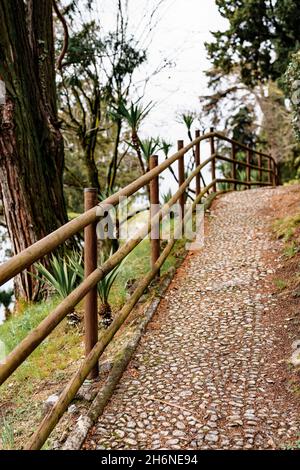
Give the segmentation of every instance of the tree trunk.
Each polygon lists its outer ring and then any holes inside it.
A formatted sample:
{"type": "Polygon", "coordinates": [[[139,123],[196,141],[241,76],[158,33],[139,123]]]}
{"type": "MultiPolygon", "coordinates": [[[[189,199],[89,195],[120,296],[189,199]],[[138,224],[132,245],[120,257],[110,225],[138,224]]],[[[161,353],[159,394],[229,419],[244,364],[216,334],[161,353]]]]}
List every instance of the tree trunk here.
{"type": "MultiPolygon", "coordinates": [[[[24,0],[15,0],[11,2],[0,0],[0,78],[5,82],[7,93],[5,105],[0,106],[0,181],[3,204],[8,229],[15,253],[19,252],[56,229],[68,220],[64,201],[62,180],[64,161],[63,141],[57,119],[52,12],[52,0],[28,0],[25,5],[24,0]]],[[[39,283],[25,271],[15,279],[16,295],[33,301],[38,297],[39,283]]]]}

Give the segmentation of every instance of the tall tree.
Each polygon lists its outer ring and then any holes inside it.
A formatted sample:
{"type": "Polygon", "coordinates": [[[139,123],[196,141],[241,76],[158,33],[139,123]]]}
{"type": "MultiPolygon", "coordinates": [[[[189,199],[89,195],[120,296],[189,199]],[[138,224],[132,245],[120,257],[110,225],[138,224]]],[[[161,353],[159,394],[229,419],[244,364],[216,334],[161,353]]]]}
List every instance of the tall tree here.
{"type": "MultiPolygon", "coordinates": [[[[1,194],[8,229],[15,253],[19,252],[58,227],[68,221],[64,201],[62,179],[64,160],[63,142],[57,117],[55,74],[55,60],[53,35],[52,0],[18,0],[12,1],[0,0],[0,79],[5,83],[7,92],[6,101],[0,108],[0,148],[1,170],[0,174],[1,194]]],[[[16,294],[27,299],[36,299],[39,288],[37,281],[26,272],[16,278],[16,294]]]]}
{"type": "Polygon", "coordinates": [[[285,179],[293,178],[298,164],[299,146],[293,137],[288,120],[292,114],[286,104],[286,96],[291,99],[294,116],[293,122],[299,136],[299,94],[299,74],[295,52],[300,49],[300,35],[299,4],[298,0],[215,0],[222,16],[228,20],[228,28],[223,31],[213,32],[214,40],[206,45],[209,57],[213,63],[212,74],[209,78],[215,91],[213,95],[204,98],[207,108],[212,107],[216,110],[218,105],[222,102],[224,110],[224,99],[237,100],[245,99],[256,105],[255,109],[259,108],[263,116],[261,120],[261,136],[268,144],[269,149],[282,167],[285,179]],[[237,79],[232,82],[233,75],[237,79]],[[224,85],[225,78],[225,88],[219,85],[224,85]],[[281,133],[284,126],[285,132],[281,133]]]}
{"type": "Polygon", "coordinates": [[[229,21],[228,30],[213,32],[214,41],[206,44],[209,55],[215,67],[220,68],[227,73],[231,72],[236,65],[240,67],[242,79],[245,83],[253,85],[259,81],[267,79],[277,79],[285,72],[292,54],[298,50],[300,45],[299,0],[216,0],[219,11],[223,17],[229,21]]]}

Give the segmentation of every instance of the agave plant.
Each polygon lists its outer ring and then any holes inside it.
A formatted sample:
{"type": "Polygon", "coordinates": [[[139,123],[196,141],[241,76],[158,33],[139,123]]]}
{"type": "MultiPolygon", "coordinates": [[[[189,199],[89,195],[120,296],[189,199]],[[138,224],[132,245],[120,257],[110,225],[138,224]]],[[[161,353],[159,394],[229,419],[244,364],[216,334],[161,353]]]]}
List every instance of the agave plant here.
{"type": "Polygon", "coordinates": [[[162,199],[164,204],[168,203],[169,201],[172,197],[172,192],[170,188],[169,188],[167,192],[163,194],[162,195],[162,199]]]}
{"type": "Polygon", "coordinates": [[[49,264],[50,266],[48,270],[42,263],[37,263],[35,266],[38,272],[37,278],[43,283],[54,289],[54,290],[61,298],[65,298],[73,291],[80,281],[81,277],[77,271],[73,269],[72,263],[81,264],[82,256],[74,252],[73,252],[68,256],[62,257],[54,255],[51,258],[49,264]]]}
{"type": "MultiPolygon", "coordinates": [[[[172,196],[172,192],[170,188],[169,188],[167,192],[163,194],[162,195],[162,199],[164,204],[167,204],[169,202],[173,195],[172,196]]],[[[175,218],[174,217],[174,212],[171,210],[169,214],[171,219],[175,218]]]]}
{"type": "MultiPolygon", "coordinates": [[[[111,307],[108,300],[111,289],[119,273],[120,269],[122,263],[120,263],[101,280],[97,283],[97,289],[98,295],[101,301],[99,312],[98,310],[99,315],[102,319],[104,326],[108,327],[112,320],[112,312],[111,307]]],[[[70,266],[73,271],[77,273],[79,277],[83,280],[84,276],[84,269],[81,261],[77,258],[70,258],[70,266]]],[[[112,255],[112,251],[109,256],[101,255],[100,260],[101,265],[112,255]]]]}

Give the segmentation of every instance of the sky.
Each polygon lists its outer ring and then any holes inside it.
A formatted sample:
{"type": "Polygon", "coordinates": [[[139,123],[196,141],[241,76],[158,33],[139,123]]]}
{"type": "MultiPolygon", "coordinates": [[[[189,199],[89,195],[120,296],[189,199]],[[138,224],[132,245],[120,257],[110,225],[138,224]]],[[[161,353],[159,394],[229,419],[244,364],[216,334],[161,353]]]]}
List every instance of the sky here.
{"type": "MultiPolygon", "coordinates": [[[[158,136],[174,144],[173,152],[176,150],[176,140],[187,138],[183,124],[178,123],[178,113],[185,111],[192,111],[200,113],[199,96],[207,93],[207,79],[204,72],[210,67],[204,43],[212,38],[211,31],[220,30],[226,28],[226,23],[219,13],[214,0],[164,0],[153,20],[154,25],[149,47],[146,40],[148,61],[147,66],[142,68],[135,77],[135,81],[144,83],[144,78],[155,70],[165,57],[170,60],[176,65],[162,71],[148,82],[143,99],[143,103],[148,104],[151,100],[155,105],[145,120],[140,131],[142,137],[158,136]]],[[[129,22],[129,31],[139,38],[146,24],[145,18],[149,18],[150,13],[160,0],[128,0],[129,22]]],[[[115,17],[115,3],[111,0],[97,0],[97,10],[102,23],[107,30],[114,27],[115,17]]],[[[170,175],[166,175],[167,183],[174,190],[175,184],[170,175]]],[[[141,88],[137,93],[141,93],[141,88]]]]}
{"type": "MultiPolygon", "coordinates": [[[[142,127],[143,132],[149,136],[154,135],[160,135],[168,140],[182,139],[182,126],[175,121],[178,112],[189,110],[200,112],[198,96],[207,91],[207,80],[204,73],[210,66],[204,44],[211,39],[210,31],[224,29],[226,23],[219,13],[214,0],[164,0],[154,18],[157,22],[153,29],[152,41],[147,50],[148,61],[147,68],[143,67],[136,79],[142,81],[147,74],[152,72],[165,57],[174,61],[175,66],[161,72],[150,80],[147,86],[143,100],[146,105],[150,100],[156,104],[142,127]]],[[[129,29],[135,36],[139,37],[145,25],[144,14],[148,19],[153,6],[158,4],[160,0],[128,0],[129,18],[129,29]]],[[[113,27],[114,23],[114,2],[110,0],[97,0],[99,16],[104,18],[106,28],[113,27]]]]}

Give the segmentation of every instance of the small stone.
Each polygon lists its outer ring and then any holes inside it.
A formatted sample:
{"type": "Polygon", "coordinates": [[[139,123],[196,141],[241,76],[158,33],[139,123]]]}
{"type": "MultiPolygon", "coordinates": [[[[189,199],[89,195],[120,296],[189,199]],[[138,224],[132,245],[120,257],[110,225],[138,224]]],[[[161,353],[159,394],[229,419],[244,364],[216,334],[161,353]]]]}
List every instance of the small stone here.
{"type": "Polygon", "coordinates": [[[67,411],[69,412],[67,413],[74,414],[77,412],[77,408],[75,404],[73,404],[69,406],[67,411]]]}
{"type": "Polygon", "coordinates": [[[205,437],[205,441],[212,443],[217,443],[219,438],[217,434],[208,433],[205,437]]]}
{"type": "Polygon", "coordinates": [[[178,430],[174,430],[173,433],[174,436],[177,437],[182,437],[186,436],[186,433],[184,431],[178,430]]]}
{"type": "Polygon", "coordinates": [[[127,438],[123,441],[126,443],[133,446],[137,446],[137,441],[131,438],[127,438]]]}
{"type": "Polygon", "coordinates": [[[50,395],[44,403],[44,412],[47,413],[53,406],[58,400],[59,398],[59,396],[55,394],[51,395],[50,395]]]}
{"type": "Polygon", "coordinates": [[[176,427],[181,430],[185,429],[185,427],[186,427],[184,423],[180,421],[177,421],[176,423],[176,427]]]}
{"type": "Polygon", "coordinates": [[[127,427],[130,428],[134,429],[136,427],[136,423],[133,421],[128,421],[127,423],[127,427]]]}
{"type": "Polygon", "coordinates": [[[171,439],[167,441],[166,440],[166,445],[175,445],[179,443],[179,440],[177,439],[171,439]]]}

